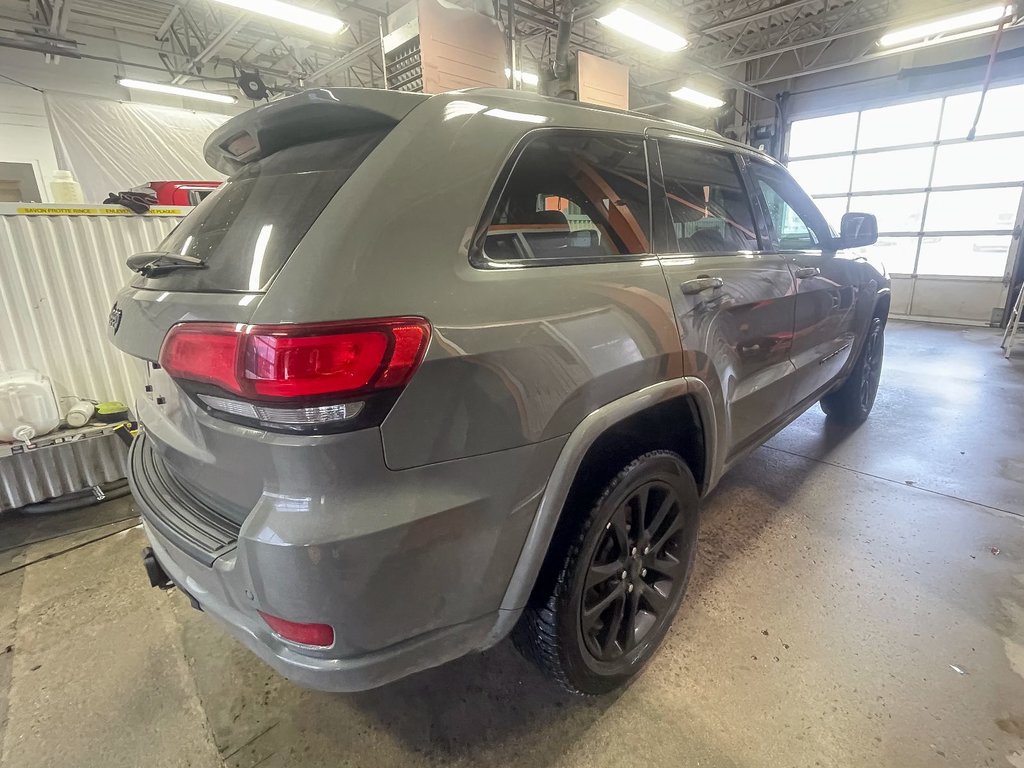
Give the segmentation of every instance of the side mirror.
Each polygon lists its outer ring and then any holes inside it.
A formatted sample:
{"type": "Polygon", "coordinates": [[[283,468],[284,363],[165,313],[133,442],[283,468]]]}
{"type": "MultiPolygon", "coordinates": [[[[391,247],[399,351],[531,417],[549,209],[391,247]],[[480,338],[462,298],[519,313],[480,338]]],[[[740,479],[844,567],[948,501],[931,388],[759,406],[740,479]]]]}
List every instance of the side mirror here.
{"type": "Polygon", "coordinates": [[[850,212],[843,215],[841,222],[840,235],[835,244],[837,249],[856,248],[870,246],[877,242],[878,236],[878,229],[877,220],[874,214],[850,212]]]}

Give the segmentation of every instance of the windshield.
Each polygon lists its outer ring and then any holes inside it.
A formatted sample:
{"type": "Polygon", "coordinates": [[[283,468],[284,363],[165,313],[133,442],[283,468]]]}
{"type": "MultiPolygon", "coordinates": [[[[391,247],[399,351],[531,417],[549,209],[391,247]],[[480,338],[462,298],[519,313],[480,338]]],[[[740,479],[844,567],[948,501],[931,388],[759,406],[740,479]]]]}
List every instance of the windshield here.
{"type": "Polygon", "coordinates": [[[134,279],[134,287],[181,291],[259,291],[264,290],[327,204],[388,131],[379,129],[323,141],[286,148],[248,166],[203,200],[165,239],[155,251],[197,259],[206,266],[202,269],[177,269],[134,279]]]}

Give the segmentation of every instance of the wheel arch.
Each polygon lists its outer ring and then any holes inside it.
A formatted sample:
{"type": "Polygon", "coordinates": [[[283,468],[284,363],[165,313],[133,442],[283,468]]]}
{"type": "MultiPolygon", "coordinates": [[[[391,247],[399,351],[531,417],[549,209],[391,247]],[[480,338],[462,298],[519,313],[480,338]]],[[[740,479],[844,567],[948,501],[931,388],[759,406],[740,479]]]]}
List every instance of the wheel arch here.
{"type": "Polygon", "coordinates": [[[891,303],[891,290],[888,288],[882,288],[877,293],[875,299],[872,317],[880,317],[885,325],[889,314],[891,303]]]}
{"type": "Polygon", "coordinates": [[[588,473],[598,477],[601,467],[631,452],[630,459],[656,447],[675,450],[687,460],[702,495],[710,488],[716,475],[716,421],[710,394],[702,381],[690,376],[652,385],[599,408],[586,417],[570,435],[559,456],[543,494],[501,607],[503,615],[496,625],[490,642],[496,642],[509,632],[528,601],[559,527],[569,519],[564,516],[573,505],[573,493],[580,495],[588,473]],[[676,434],[676,444],[653,444],[668,439],[676,434]],[[688,415],[678,430],[675,421],[684,414],[688,415]],[[699,447],[686,442],[699,437],[699,447]],[[639,436],[639,440],[629,441],[630,436],[639,436]]]}

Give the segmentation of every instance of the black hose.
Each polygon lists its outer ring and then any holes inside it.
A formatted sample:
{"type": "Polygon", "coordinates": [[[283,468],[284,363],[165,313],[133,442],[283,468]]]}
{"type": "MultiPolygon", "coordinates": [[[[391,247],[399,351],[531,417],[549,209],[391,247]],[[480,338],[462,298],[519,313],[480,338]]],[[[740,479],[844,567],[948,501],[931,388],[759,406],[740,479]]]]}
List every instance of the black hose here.
{"type": "MultiPolygon", "coordinates": [[[[89,488],[62,496],[52,500],[31,504],[21,507],[18,511],[24,514],[43,514],[68,511],[94,505],[100,502],[91,488],[89,488]]],[[[131,492],[126,479],[99,485],[104,494],[103,501],[121,498],[131,492]]]]}

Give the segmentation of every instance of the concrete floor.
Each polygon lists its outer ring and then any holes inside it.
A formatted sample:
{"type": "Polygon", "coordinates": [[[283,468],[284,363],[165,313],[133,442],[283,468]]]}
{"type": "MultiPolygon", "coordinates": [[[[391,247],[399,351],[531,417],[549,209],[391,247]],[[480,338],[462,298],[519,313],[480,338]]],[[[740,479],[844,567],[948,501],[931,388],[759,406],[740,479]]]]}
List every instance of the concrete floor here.
{"type": "Polygon", "coordinates": [[[11,768],[149,766],[536,766],[1024,766],[1024,354],[1009,363],[1000,356],[996,331],[891,323],[881,393],[870,421],[852,434],[829,428],[816,407],[735,469],[706,503],[699,564],[687,599],[663,650],[637,682],[620,695],[586,702],[558,694],[506,644],[376,691],[346,696],[309,692],[290,685],[243,650],[178,595],[148,588],[137,556],[144,543],[126,499],[55,519],[0,519],[0,610],[0,764],[11,768]]]}

